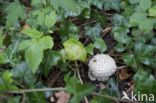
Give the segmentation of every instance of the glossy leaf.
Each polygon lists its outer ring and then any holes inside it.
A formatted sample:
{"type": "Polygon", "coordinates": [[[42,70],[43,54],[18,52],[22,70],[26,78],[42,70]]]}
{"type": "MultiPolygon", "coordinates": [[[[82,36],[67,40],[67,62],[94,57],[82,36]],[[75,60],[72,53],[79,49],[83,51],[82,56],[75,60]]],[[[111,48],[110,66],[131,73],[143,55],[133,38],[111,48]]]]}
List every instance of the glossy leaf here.
{"type": "Polygon", "coordinates": [[[78,13],[78,10],[77,5],[75,1],[76,0],[52,0],[50,1],[51,3],[54,7],[54,8],[58,9],[58,7],[66,8],[76,13],[78,13]],[[62,4],[63,4],[63,5],[62,6],[62,4]]]}
{"type": "Polygon", "coordinates": [[[103,0],[104,10],[110,10],[111,9],[119,11],[120,9],[120,0],[103,0]]]}
{"type": "Polygon", "coordinates": [[[132,15],[130,18],[130,23],[135,26],[139,24],[144,21],[145,18],[146,20],[146,14],[144,13],[136,12],[133,14],[132,15]]]}
{"type": "Polygon", "coordinates": [[[48,74],[50,69],[54,66],[57,65],[58,61],[61,59],[61,55],[60,52],[56,51],[48,51],[46,52],[45,53],[44,57],[41,67],[42,65],[42,69],[46,77],[47,77],[48,74]]]}
{"type": "Polygon", "coordinates": [[[94,39],[94,47],[100,49],[101,54],[102,53],[107,50],[107,45],[106,45],[104,40],[100,38],[96,38],[98,39],[94,39]]]}
{"type": "Polygon", "coordinates": [[[114,34],[114,39],[118,41],[119,43],[124,44],[129,43],[131,40],[131,38],[126,34],[129,33],[129,29],[126,27],[121,27],[117,26],[112,29],[113,36],[114,34]]]}
{"type": "Polygon", "coordinates": [[[88,26],[85,27],[85,35],[90,37],[92,39],[99,38],[100,36],[101,31],[103,30],[100,24],[98,23],[92,27],[88,26]]]}
{"type": "Polygon", "coordinates": [[[75,76],[71,77],[70,78],[70,73],[68,73],[65,77],[65,79],[64,79],[66,83],[66,86],[67,90],[65,90],[69,93],[73,94],[74,96],[71,98],[70,103],[80,103],[80,102],[84,97],[88,95],[95,90],[95,87],[87,84],[82,85],[80,82],[75,76]]]}
{"type": "Polygon", "coordinates": [[[89,44],[86,48],[87,53],[91,54],[92,56],[93,54],[94,45],[93,44],[89,44]]]}

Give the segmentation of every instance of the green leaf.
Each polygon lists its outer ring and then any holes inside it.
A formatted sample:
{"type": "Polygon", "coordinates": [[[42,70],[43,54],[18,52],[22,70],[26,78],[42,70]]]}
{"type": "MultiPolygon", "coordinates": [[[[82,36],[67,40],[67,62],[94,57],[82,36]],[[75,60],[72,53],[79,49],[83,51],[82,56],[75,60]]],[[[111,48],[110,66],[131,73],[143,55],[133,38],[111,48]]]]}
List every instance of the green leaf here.
{"type": "Polygon", "coordinates": [[[123,27],[117,26],[112,29],[112,34],[114,34],[114,39],[118,41],[119,43],[124,44],[129,43],[131,40],[131,38],[126,34],[129,33],[129,28],[127,27],[123,27]]]}
{"type": "Polygon", "coordinates": [[[58,7],[66,8],[76,13],[78,13],[78,6],[75,1],[76,0],[50,0],[51,5],[53,5],[55,9],[58,9],[58,7]],[[62,4],[63,4],[63,5],[62,6],[62,4]]]}
{"type": "Polygon", "coordinates": [[[22,62],[18,64],[17,63],[16,68],[15,66],[12,70],[11,68],[11,73],[13,73],[13,78],[18,81],[18,82],[27,86],[30,87],[36,83],[37,79],[32,73],[32,72],[29,66],[26,62],[22,62]]]}
{"type": "Polygon", "coordinates": [[[113,25],[118,26],[129,26],[129,25],[125,17],[121,15],[117,14],[116,13],[113,17],[113,25]]]}
{"type": "Polygon", "coordinates": [[[104,40],[100,38],[96,38],[98,39],[94,39],[94,47],[100,49],[101,54],[102,53],[107,50],[107,45],[106,45],[104,40]]]}
{"type": "Polygon", "coordinates": [[[67,40],[68,40],[69,37],[73,37],[74,39],[79,40],[79,35],[78,37],[79,29],[75,24],[74,24],[70,22],[69,22],[65,24],[61,24],[60,27],[60,32],[59,30],[60,37],[62,41],[63,42],[67,40]]]}
{"type": "Polygon", "coordinates": [[[145,11],[150,8],[152,4],[151,0],[140,0],[140,8],[144,11],[145,11]]]}
{"type": "Polygon", "coordinates": [[[19,50],[23,50],[24,48],[25,52],[25,58],[31,69],[33,73],[36,73],[37,70],[39,65],[40,65],[41,62],[43,57],[43,51],[47,49],[51,49],[53,46],[53,41],[51,37],[49,36],[45,36],[43,37],[38,40],[35,39],[31,40],[26,40],[21,43],[19,47],[19,50]],[[25,45],[28,41],[30,43],[24,46],[24,43],[25,45]]]}
{"type": "Polygon", "coordinates": [[[38,42],[40,46],[40,48],[44,49],[43,50],[47,49],[51,49],[54,45],[53,39],[49,36],[45,36],[41,38],[38,40],[38,42]]]}
{"type": "Polygon", "coordinates": [[[83,86],[80,82],[75,76],[71,77],[70,78],[70,73],[68,73],[65,77],[65,79],[64,79],[66,83],[67,92],[73,94],[74,95],[70,101],[70,103],[80,103],[80,102],[84,97],[88,95],[95,90],[95,87],[87,84],[83,84],[83,86]]]}
{"type": "Polygon", "coordinates": [[[14,75],[12,73],[7,70],[7,71],[4,72],[2,76],[2,79],[5,84],[9,84],[13,82],[13,79],[11,77],[14,75]]]}
{"type": "Polygon", "coordinates": [[[0,49],[3,45],[3,41],[4,37],[3,39],[3,33],[1,29],[0,31],[0,49]]]}
{"type": "Polygon", "coordinates": [[[93,44],[89,44],[86,48],[87,53],[91,54],[92,56],[93,54],[94,45],[93,44]]]}
{"type": "Polygon", "coordinates": [[[33,40],[29,48],[25,50],[25,59],[29,65],[33,73],[35,74],[38,68],[38,67],[42,60],[43,56],[43,51],[40,47],[40,44],[39,46],[36,40],[34,42],[33,40]]]}
{"type": "Polygon", "coordinates": [[[21,96],[17,96],[13,97],[10,97],[5,100],[6,102],[4,103],[19,103],[21,99],[21,96]]]}
{"type": "Polygon", "coordinates": [[[21,32],[27,35],[32,38],[37,39],[41,37],[42,36],[44,35],[35,29],[26,29],[21,32]]]}
{"type": "Polygon", "coordinates": [[[4,56],[6,63],[11,63],[9,64],[13,67],[17,65],[20,61],[21,60],[21,56],[19,55],[17,55],[19,45],[20,41],[21,40],[18,40],[14,41],[12,44],[11,43],[5,51],[4,56]]]}
{"type": "Polygon", "coordinates": [[[91,0],[91,4],[99,8],[100,9],[102,9],[103,4],[101,3],[103,3],[102,0],[91,0]]]}
{"type": "Polygon", "coordinates": [[[139,24],[144,21],[144,18],[145,20],[147,15],[145,13],[137,12],[136,12],[133,14],[132,15],[130,18],[130,23],[134,26],[138,25],[139,24]]]}
{"type": "Polygon", "coordinates": [[[52,50],[45,52],[44,58],[41,66],[42,66],[42,69],[46,77],[48,76],[49,71],[52,67],[53,66],[57,65],[58,62],[61,58],[60,52],[58,51],[50,51],[52,50]]]}
{"type": "Polygon", "coordinates": [[[140,21],[139,28],[141,31],[148,31],[153,30],[153,26],[154,24],[152,20],[150,19],[144,19],[141,23],[140,21]]]}
{"type": "Polygon", "coordinates": [[[35,5],[40,4],[44,1],[40,0],[32,0],[31,5],[32,6],[37,6],[35,5]]]}
{"type": "MultiPolygon", "coordinates": [[[[111,96],[114,97],[120,98],[120,93],[118,87],[116,85],[115,81],[111,78],[106,85],[105,89],[100,91],[100,94],[105,95],[111,96]]],[[[94,97],[91,101],[91,103],[109,103],[112,101],[110,99],[99,96],[94,97]]]]}
{"type": "Polygon", "coordinates": [[[120,0],[103,0],[103,4],[104,10],[110,10],[111,9],[119,11],[120,9],[120,0]]]}
{"type": "Polygon", "coordinates": [[[138,60],[142,63],[146,65],[152,66],[155,67],[156,65],[155,66],[156,58],[154,55],[154,54],[156,51],[156,46],[148,45],[146,45],[140,42],[136,42],[134,46],[134,48],[135,54],[138,60]]]}
{"type": "Polygon", "coordinates": [[[140,0],[130,0],[128,1],[132,4],[136,4],[139,3],[140,0]]]}
{"type": "Polygon", "coordinates": [[[131,66],[137,68],[138,66],[138,62],[135,58],[134,54],[124,53],[122,56],[122,60],[129,66],[131,66]]]}
{"type": "Polygon", "coordinates": [[[45,24],[48,28],[48,29],[53,26],[56,22],[56,17],[57,19],[56,14],[56,12],[55,11],[51,11],[50,14],[45,16],[45,24]]]}
{"type": "Polygon", "coordinates": [[[26,16],[24,15],[26,14],[25,11],[25,7],[22,5],[19,4],[21,3],[17,0],[14,1],[16,2],[12,2],[6,9],[6,10],[8,14],[6,18],[7,18],[6,24],[6,28],[8,29],[15,24],[18,20],[18,18],[21,18],[23,21],[26,16]]]}
{"type": "Polygon", "coordinates": [[[107,21],[107,16],[105,15],[101,15],[99,11],[96,9],[95,9],[92,14],[92,18],[99,22],[101,25],[106,25],[107,21]]]}
{"type": "Polygon", "coordinates": [[[115,47],[115,49],[114,47],[115,51],[121,52],[125,51],[125,46],[124,48],[123,44],[118,43],[115,47]]]}
{"type": "Polygon", "coordinates": [[[135,83],[135,86],[134,91],[136,92],[140,92],[142,94],[146,94],[149,95],[147,94],[152,94],[156,95],[156,91],[155,87],[156,85],[156,79],[152,76],[154,75],[148,75],[150,74],[146,71],[142,69],[139,69],[135,75],[134,75],[133,79],[135,83]]]}
{"type": "Polygon", "coordinates": [[[149,16],[153,16],[156,17],[156,6],[155,6],[150,9],[149,10],[149,16]]]}
{"type": "Polygon", "coordinates": [[[4,59],[4,54],[0,53],[0,64],[5,64],[6,62],[5,57],[4,59]]]}
{"type": "Polygon", "coordinates": [[[85,35],[90,37],[92,39],[99,38],[100,36],[100,32],[103,30],[100,24],[98,23],[92,27],[88,26],[85,27],[85,35]]]}
{"type": "Polygon", "coordinates": [[[85,60],[86,62],[86,58],[87,54],[86,50],[81,42],[78,41],[72,38],[69,39],[63,43],[65,50],[67,58],[67,59],[72,61],[79,60],[84,62],[85,60]]]}

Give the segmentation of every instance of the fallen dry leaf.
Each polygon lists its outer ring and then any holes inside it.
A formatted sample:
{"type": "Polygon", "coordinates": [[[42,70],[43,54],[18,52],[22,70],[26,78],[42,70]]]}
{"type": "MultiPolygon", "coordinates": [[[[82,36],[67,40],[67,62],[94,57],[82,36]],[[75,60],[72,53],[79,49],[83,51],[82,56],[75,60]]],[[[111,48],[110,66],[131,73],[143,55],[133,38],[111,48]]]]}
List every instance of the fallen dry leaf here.
{"type": "Polygon", "coordinates": [[[30,26],[26,25],[23,25],[22,29],[20,33],[21,35],[22,33],[23,30],[30,29],[30,26]]]}
{"type": "Polygon", "coordinates": [[[122,69],[120,73],[119,72],[119,76],[120,80],[124,80],[130,77],[131,75],[132,74],[128,74],[126,70],[127,69],[122,69]]]}
{"type": "Polygon", "coordinates": [[[68,103],[70,99],[71,95],[67,93],[63,92],[65,91],[59,91],[61,92],[57,92],[53,94],[57,97],[55,98],[58,98],[58,101],[55,103],[68,103]]]}

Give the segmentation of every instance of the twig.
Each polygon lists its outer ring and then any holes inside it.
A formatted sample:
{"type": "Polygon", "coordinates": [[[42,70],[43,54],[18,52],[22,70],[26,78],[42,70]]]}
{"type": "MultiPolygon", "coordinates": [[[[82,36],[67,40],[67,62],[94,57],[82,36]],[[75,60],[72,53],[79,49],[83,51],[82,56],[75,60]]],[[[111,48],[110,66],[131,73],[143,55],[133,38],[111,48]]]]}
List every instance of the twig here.
{"type": "Polygon", "coordinates": [[[0,91],[1,92],[7,93],[11,93],[20,94],[33,92],[37,92],[50,91],[61,91],[59,90],[65,91],[66,89],[67,88],[63,88],[59,87],[61,88],[47,88],[33,89],[29,89],[16,91],[0,91]]]}
{"type": "Polygon", "coordinates": [[[116,102],[117,103],[119,103],[120,100],[114,97],[108,96],[109,95],[104,95],[94,92],[91,94],[94,95],[99,96],[110,99],[116,102]]]}
{"type": "MultiPolygon", "coordinates": [[[[76,66],[77,74],[81,84],[83,84],[82,78],[81,78],[79,70],[77,63],[77,60],[76,62],[76,66]]],[[[86,103],[90,103],[89,102],[86,96],[84,98],[86,103]]]]}
{"type": "Polygon", "coordinates": [[[128,66],[121,66],[116,68],[118,69],[116,70],[120,70],[127,67],[128,66]]]}
{"type": "Polygon", "coordinates": [[[0,2],[0,4],[8,4],[9,5],[11,3],[7,2],[0,2]]]}

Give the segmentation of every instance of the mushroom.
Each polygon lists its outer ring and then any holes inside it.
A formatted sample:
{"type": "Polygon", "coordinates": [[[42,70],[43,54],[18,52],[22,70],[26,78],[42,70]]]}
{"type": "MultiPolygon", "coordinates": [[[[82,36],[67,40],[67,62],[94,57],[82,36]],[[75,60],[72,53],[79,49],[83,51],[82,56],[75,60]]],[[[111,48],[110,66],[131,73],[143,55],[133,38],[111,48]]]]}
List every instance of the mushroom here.
{"type": "Polygon", "coordinates": [[[114,74],[117,68],[116,64],[113,58],[108,55],[104,54],[98,54],[94,56],[93,56],[91,60],[90,60],[88,65],[89,67],[88,75],[91,80],[94,81],[96,80],[101,81],[107,81],[112,74],[114,74]]]}

